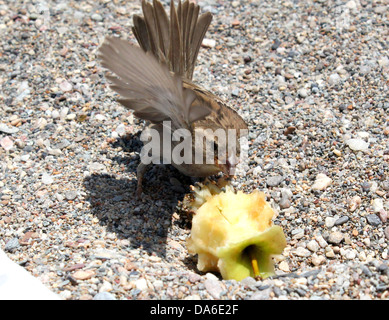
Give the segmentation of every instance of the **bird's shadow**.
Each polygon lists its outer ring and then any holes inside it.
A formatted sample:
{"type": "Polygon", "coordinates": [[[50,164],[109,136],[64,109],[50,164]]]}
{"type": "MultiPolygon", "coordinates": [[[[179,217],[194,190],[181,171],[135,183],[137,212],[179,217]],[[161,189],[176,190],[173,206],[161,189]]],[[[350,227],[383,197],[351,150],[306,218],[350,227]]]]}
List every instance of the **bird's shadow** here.
{"type": "MultiPolygon", "coordinates": [[[[140,160],[138,155],[143,144],[139,139],[140,132],[116,139],[112,144],[113,148],[121,148],[123,152],[119,152],[110,158],[125,167],[128,173],[133,178],[119,178],[109,174],[93,174],[83,179],[84,187],[88,193],[87,200],[90,204],[92,214],[99,219],[100,224],[106,226],[108,232],[114,232],[118,239],[128,239],[132,248],[141,248],[150,254],[154,253],[161,257],[166,257],[166,247],[168,232],[172,228],[173,214],[176,210],[178,205],[183,199],[186,193],[190,192],[189,186],[194,183],[192,179],[183,175],[171,165],[157,165],[151,166],[144,176],[143,187],[144,193],[141,198],[136,198],[136,188],[137,184],[136,173],[136,168],[140,160]],[[131,156],[120,156],[120,154],[131,154],[131,156]]],[[[179,221],[180,227],[189,228],[191,223],[179,221]]]]}

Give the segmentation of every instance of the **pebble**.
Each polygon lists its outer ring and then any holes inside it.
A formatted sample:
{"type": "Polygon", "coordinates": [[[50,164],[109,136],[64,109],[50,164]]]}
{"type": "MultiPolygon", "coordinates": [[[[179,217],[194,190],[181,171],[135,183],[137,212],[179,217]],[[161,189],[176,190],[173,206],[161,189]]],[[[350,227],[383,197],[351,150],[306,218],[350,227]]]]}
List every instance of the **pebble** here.
{"type": "Polygon", "coordinates": [[[341,217],[334,222],[334,225],[341,225],[345,223],[349,220],[349,217],[347,216],[343,216],[341,217]]]}
{"type": "Polygon", "coordinates": [[[316,266],[318,266],[324,264],[326,261],[326,257],[322,255],[319,255],[313,254],[311,258],[312,264],[316,266]]]}
{"type": "Polygon", "coordinates": [[[5,245],[4,250],[7,252],[11,252],[18,248],[20,245],[18,238],[13,238],[9,240],[8,240],[5,245]]]}
{"type": "Polygon", "coordinates": [[[318,241],[312,240],[307,243],[307,247],[310,251],[314,252],[318,251],[320,247],[318,243],[316,242],[318,241]]]}
{"type": "Polygon", "coordinates": [[[255,292],[251,295],[250,300],[266,300],[270,299],[270,295],[272,292],[273,291],[272,288],[268,288],[263,290],[257,291],[255,292]]]}
{"type": "Polygon", "coordinates": [[[298,95],[303,98],[306,98],[308,95],[308,91],[304,88],[302,88],[298,90],[298,95]]]}
{"type": "Polygon", "coordinates": [[[103,164],[94,162],[89,165],[89,170],[92,171],[102,171],[106,169],[105,165],[103,164]]]}
{"type": "Polygon", "coordinates": [[[144,278],[140,278],[142,279],[139,279],[135,281],[134,282],[135,287],[139,290],[142,291],[147,290],[149,288],[147,282],[144,278]]]}
{"type": "Polygon", "coordinates": [[[320,173],[316,177],[316,179],[312,187],[313,190],[324,190],[329,186],[332,184],[332,179],[325,175],[320,173]]]}
{"type": "Polygon", "coordinates": [[[214,39],[210,39],[204,38],[202,42],[202,46],[206,48],[214,48],[216,45],[216,41],[214,39]]]}
{"type": "Polygon", "coordinates": [[[364,151],[368,149],[370,144],[361,139],[349,139],[345,141],[345,142],[351,150],[356,151],[364,151]]]}
{"type": "Polygon", "coordinates": [[[275,187],[281,184],[281,183],[284,179],[284,177],[279,175],[275,176],[272,176],[267,178],[266,180],[266,184],[270,187],[275,187]]]}
{"type": "Polygon", "coordinates": [[[103,18],[100,14],[94,13],[93,15],[92,13],[91,19],[95,21],[99,22],[103,20],[103,18]]]}
{"type": "Polygon", "coordinates": [[[5,137],[0,140],[0,144],[3,149],[7,151],[11,150],[14,144],[12,140],[7,136],[5,137]]]}
{"type": "Polygon", "coordinates": [[[370,225],[375,226],[379,226],[381,223],[381,221],[379,217],[375,214],[370,214],[366,216],[367,221],[370,225]]]}
{"type": "Polygon", "coordinates": [[[10,127],[2,123],[0,125],[0,132],[6,133],[9,134],[13,134],[18,132],[19,130],[18,128],[14,127],[10,127]]]}
{"type": "Polygon", "coordinates": [[[68,92],[72,90],[73,88],[73,87],[68,81],[64,81],[62,82],[61,82],[59,86],[60,86],[60,89],[64,92],[68,92]]]}
{"type": "Polygon", "coordinates": [[[278,266],[279,269],[285,272],[290,272],[289,264],[285,261],[281,261],[278,266]]]}
{"type": "Polygon", "coordinates": [[[329,77],[328,82],[330,86],[333,86],[339,84],[341,81],[341,77],[336,73],[329,75],[329,77]]]}
{"type": "Polygon", "coordinates": [[[51,113],[52,120],[53,119],[58,119],[60,118],[60,114],[58,110],[53,110],[51,113]]]}
{"type": "Polygon", "coordinates": [[[343,241],[344,237],[343,233],[339,232],[340,231],[335,231],[330,234],[327,241],[332,244],[338,245],[339,244],[343,241]]]}
{"type": "Polygon", "coordinates": [[[379,213],[384,207],[383,203],[383,199],[379,198],[377,198],[373,200],[372,205],[373,209],[375,213],[379,213]]]}
{"type": "Polygon", "coordinates": [[[388,218],[388,212],[386,210],[382,209],[379,212],[379,216],[382,222],[385,223],[387,222],[388,218]]]}
{"type": "Polygon", "coordinates": [[[68,200],[73,200],[77,197],[78,193],[77,191],[73,190],[68,190],[70,191],[66,191],[65,194],[65,198],[68,200]]]}
{"type": "Polygon", "coordinates": [[[325,225],[327,228],[331,228],[336,224],[334,223],[338,220],[336,218],[330,217],[326,217],[325,221],[325,225]]]}
{"type": "Polygon", "coordinates": [[[91,278],[95,276],[95,272],[92,270],[85,270],[87,271],[82,270],[78,270],[72,274],[72,277],[77,280],[86,280],[91,278]]]}
{"type": "Polygon", "coordinates": [[[93,298],[93,300],[116,300],[115,296],[112,294],[108,292],[100,292],[96,294],[93,298]]]}
{"type": "Polygon", "coordinates": [[[360,206],[361,202],[361,198],[359,196],[355,196],[352,198],[351,199],[349,203],[349,209],[352,213],[353,212],[360,206]]]}
{"type": "Polygon", "coordinates": [[[204,284],[205,288],[210,295],[215,299],[220,299],[221,294],[223,291],[224,290],[221,285],[220,282],[217,277],[216,278],[213,274],[207,273],[206,275],[207,279],[204,282],[204,284]]]}
{"type": "Polygon", "coordinates": [[[52,184],[54,182],[54,178],[50,175],[46,173],[43,173],[42,176],[42,182],[47,185],[50,184],[52,184]]]}
{"type": "Polygon", "coordinates": [[[311,255],[311,252],[308,250],[302,247],[298,247],[295,252],[296,255],[300,257],[307,257],[311,255]]]}

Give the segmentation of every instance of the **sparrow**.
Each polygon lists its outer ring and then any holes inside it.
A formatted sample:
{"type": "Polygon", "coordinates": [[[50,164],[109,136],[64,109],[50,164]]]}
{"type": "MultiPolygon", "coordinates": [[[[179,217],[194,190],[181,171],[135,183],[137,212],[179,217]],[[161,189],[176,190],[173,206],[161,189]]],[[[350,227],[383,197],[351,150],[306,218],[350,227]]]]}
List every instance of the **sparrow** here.
{"type": "MultiPolygon", "coordinates": [[[[133,115],[148,122],[148,127],[161,135],[167,130],[171,133],[184,129],[193,134],[191,140],[191,151],[193,160],[200,150],[204,161],[188,163],[171,159],[171,164],[185,175],[193,177],[205,177],[223,173],[228,176],[232,174],[237,164],[240,150],[238,141],[243,132],[247,132],[247,125],[237,112],[231,108],[221,99],[209,91],[192,82],[194,69],[201,44],[212,19],[211,13],[207,12],[200,14],[200,6],[187,0],[183,2],[179,1],[176,9],[173,0],[170,4],[170,18],[159,0],[153,0],[153,4],[142,0],[143,16],[134,15],[132,31],[140,47],[118,37],[106,37],[99,50],[100,65],[109,70],[105,77],[112,82],[111,88],[120,95],[118,102],[128,109],[133,110],[133,115]],[[235,130],[235,151],[231,152],[225,140],[208,134],[219,129],[224,131],[235,130]],[[208,149],[216,150],[213,162],[205,161],[205,156],[208,149]],[[196,140],[194,132],[209,138],[203,143],[196,140]]],[[[143,177],[150,163],[141,162],[137,169],[137,194],[141,195],[143,177]]],[[[160,153],[155,156],[162,163],[166,163],[166,157],[163,153],[162,139],[160,153]]],[[[181,142],[171,138],[172,150],[181,142]]]]}

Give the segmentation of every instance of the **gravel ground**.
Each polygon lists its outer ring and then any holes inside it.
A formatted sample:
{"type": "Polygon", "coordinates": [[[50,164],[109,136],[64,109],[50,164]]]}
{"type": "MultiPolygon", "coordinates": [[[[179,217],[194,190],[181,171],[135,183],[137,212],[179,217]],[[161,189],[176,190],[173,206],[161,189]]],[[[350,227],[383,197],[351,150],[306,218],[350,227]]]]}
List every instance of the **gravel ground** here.
{"type": "Polygon", "coordinates": [[[136,173],[141,145],[138,137],[145,124],[115,102],[116,95],[109,89],[95,53],[107,34],[134,40],[130,30],[133,14],[140,13],[140,1],[88,1],[0,0],[0,246],[12,260],[18,263],[64,299],[389,299],[389,225],[387,218],[389,207],[389,108],[388,1],[310,1],[233,1],[211,0],[199,1],[202,9],[213,12],[214,18],[194,76],[196,81],[228,101],[250,125],[249,173],[233,182],[237,188],[248,192],[256,188],[265,192],[278,213],[274,223],[283,227],[288,243],[282,256],[276,258],[276,276],[263,280],[247,278],[240,282],[222,280],[216,275],[199,273],[196,269],[196,258],[188,254],[185,243],[191,227],[188,218],[179,210],[180,204],[192,181],[170,166],[156,166],[147,174],[144,188],[146,194],[142,200],[135,199],[136,173]]]}

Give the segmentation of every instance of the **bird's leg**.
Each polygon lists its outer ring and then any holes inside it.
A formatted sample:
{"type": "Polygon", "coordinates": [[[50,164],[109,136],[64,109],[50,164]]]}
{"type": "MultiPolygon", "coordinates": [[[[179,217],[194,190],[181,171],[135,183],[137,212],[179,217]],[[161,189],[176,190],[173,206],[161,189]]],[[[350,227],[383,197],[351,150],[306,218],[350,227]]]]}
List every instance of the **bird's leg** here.
{"type": "Polygon", "coordinates": [[[141,162],[138,166],[137,169],[137,188],[136,193],[138,198],[140,198],[142,194],[143,190],[142,186],[143,178],[144,175],[148,168],[150,164],[145,164],[141,162]]]}

